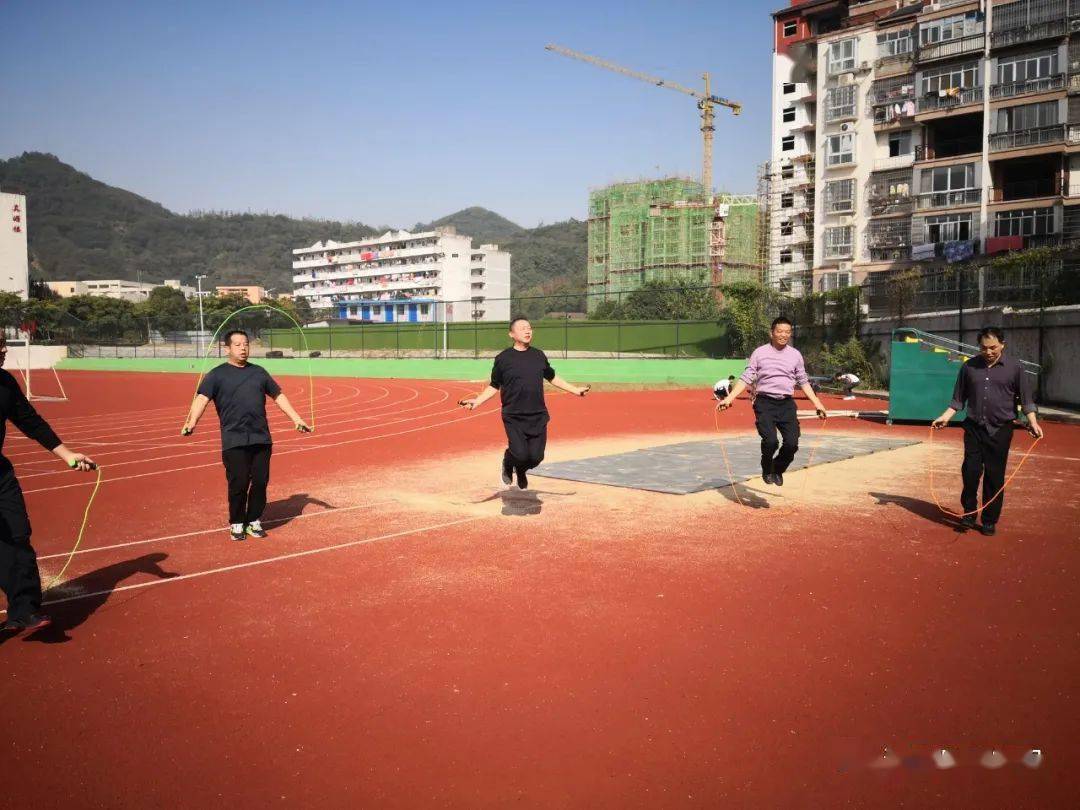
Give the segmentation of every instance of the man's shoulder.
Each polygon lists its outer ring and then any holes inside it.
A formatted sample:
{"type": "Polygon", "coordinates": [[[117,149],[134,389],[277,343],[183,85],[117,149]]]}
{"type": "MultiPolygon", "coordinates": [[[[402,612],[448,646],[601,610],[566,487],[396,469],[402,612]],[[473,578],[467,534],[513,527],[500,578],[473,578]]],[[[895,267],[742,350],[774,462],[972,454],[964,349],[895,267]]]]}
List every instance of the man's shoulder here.
{"type": "Polygon", "coordinates": [[[13,375],[5,369],[0,368],[0,385],[6,386],[17,385],[17,383],[13,375]]]}

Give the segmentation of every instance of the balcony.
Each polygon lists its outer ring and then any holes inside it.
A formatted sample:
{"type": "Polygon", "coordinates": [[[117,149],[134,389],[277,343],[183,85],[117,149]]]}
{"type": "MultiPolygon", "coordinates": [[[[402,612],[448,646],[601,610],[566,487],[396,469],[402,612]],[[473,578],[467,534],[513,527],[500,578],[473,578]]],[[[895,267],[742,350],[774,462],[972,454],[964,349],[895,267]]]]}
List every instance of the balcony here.
{"type": "Polygon", "coordinates": [[[915,147],[915,162],[952,158],[958,158],[969,155],[977,155],[981,153],[980,143],[971,139],[943,139],[937,141],[932,145],[921,145],[915,147]]]}
{"type": "Polygon", "coordinates": [[[910,193],[895,191],[891,194],[885,191],[878,193],[872,191],[868,196],[867,200],[871,217],[902,214],[909,214],[912,210],[913,201],[910,193]]]}
{"type": "Polygon", "coordinates": [[[1061,38],[1065,36],[1067,31],[1067,21],[1063,18],[1028,25],[1024,25],[1001,30],[995,30],[991,36],[991,48],[1003,48],[1048,39],[1061,38]]]}
{"type": "Polygon", "coordinates": [[[1028,94],[1048,92],[1065,89],[1065,77],[1063,73],[1053,76],[1045,77],[1019,82],[1003,84],[996,84],[991,86],[991,99],[1006,99],[1028,94]]]}
{"type": "Polygon", "coordinates": [[[826,260],[850,259],[853,257],[853,249],[851,244],[842,244],[840,245],[825,245],[823,253],[826,260]]]}
{"type": "Polygon", "coordinates": [[[894,169],[900,169],[909,167],[913,165],[915,158],[915,152],[906,154],[876,159],[873,166],[873,171],[884,171],[894,169]]]}
{"type": "Polygon", "coordinates": [[[973,35],[947,41],[922,45],[919,49],[917,59],[921,63],[954,57],[970,53],[981,52],[985,46],[985,33],[978,33],[973,35]]]}
{"type": "Polygon", "coordinates": [[[993,186],[990,191],[990,201],[996,203],[1048,197],[1062,196],[1062,182],[1059,176],[1048,177],[1010,181],[993,186]]]}
{"type": "Polygon", "coordinates": [[[946,110],[971,104],[981,103],[983,99],[983,87],[975,87],[971,88],[952,88],[942,93],[920,96],[917,101],[917,112],[920,113],[946,110]]]}
{"type": "Polygon", "coordinates": [[[949,191],[924,193],[918,195],[916,205],[919,210],[926,210],[978,204],[981,202],[981,189],[965,189],[949,191]]]}
{"type": "Polygon", "coordinates": [[[989,151],[994,152],[1047,145],[1065,142],[1065,127],[1062,123],[1055,125],[1022,130],[993,133],[989,136],[989,151]]]}
{"type": "Polygon", "coordinates": [[[911,246],[911,220],[906,220],[883,223],[871,223],[866,232],[866,245],[869,250],[882,249],[905,248],[911,246]]]}

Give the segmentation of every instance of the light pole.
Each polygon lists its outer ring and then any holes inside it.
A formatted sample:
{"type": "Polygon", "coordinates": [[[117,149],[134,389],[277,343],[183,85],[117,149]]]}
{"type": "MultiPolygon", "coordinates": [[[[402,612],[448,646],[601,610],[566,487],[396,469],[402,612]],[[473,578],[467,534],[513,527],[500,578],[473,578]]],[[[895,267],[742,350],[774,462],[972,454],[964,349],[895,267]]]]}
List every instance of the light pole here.
{"type": "Polygon", "coordinates": [[[201,286],[201,281],[208,276],[204,274],[196,276],[197,285],[198,289],[197,294],[199,306],[199,332],[198,337],[199,357],[203,357],[203,339],[204,331],[203,308],[203,296],[201,286]]]}

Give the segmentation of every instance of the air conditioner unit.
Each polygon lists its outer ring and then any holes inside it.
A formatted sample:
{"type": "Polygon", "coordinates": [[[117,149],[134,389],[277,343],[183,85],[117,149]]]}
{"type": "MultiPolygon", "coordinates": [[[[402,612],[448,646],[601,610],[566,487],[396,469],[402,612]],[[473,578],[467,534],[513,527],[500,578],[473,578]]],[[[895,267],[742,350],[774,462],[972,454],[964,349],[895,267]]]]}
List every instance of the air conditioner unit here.
{"type": "Polygon", "coordinates": [[[850,272],[852,266],[852,262],[848,261],[841,261],[838,265],[838,270],[846,272],[850,272]]]}
{"type": "Polygon", "coordinates": [[[1080,32],[1080,19],[1074,19],[1070,20],[1069,27],[1071,33],[1075,33],[1080,32]]]}
{"type": "Polygon", "coordinates": [[[851,129],[853,125],[850,123],[843,123],[840,128],[842,132],[847,132],[851,129]]]}
{"type": "Polygon", "coordinates": [[[844,226],[851,225],[853,221],[853,215],[839,215],[839,225],[844,226]]]}
{"type": "Polygon", "coordinates": [[[848,72],[839,74],[837,81],[839,85],[844,86],[850,85],[855,83],[855,78],[853,73],[848,72]]]}
{"type": "Polygon", "coordinates": [[[871,63],[867,61],[863,61],[860,65],[860,71],[869,71],[871,68],[871,63]]]}

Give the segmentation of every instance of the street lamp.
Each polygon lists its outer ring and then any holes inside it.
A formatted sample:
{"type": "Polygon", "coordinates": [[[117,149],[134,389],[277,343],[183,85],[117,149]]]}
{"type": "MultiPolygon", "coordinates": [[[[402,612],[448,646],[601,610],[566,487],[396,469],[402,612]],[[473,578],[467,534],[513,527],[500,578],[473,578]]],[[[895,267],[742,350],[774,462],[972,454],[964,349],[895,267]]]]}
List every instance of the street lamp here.
{"type": "Polygon", "coordinates": [[[201,281],[208,276],[204,274],[195,276],[198,289],[197,294],[199,306],[199,332],[198,337],[199,357],[203,357],[203,340],[204,330],[203,307],[203,298],[201,286],[201,281]]]}

